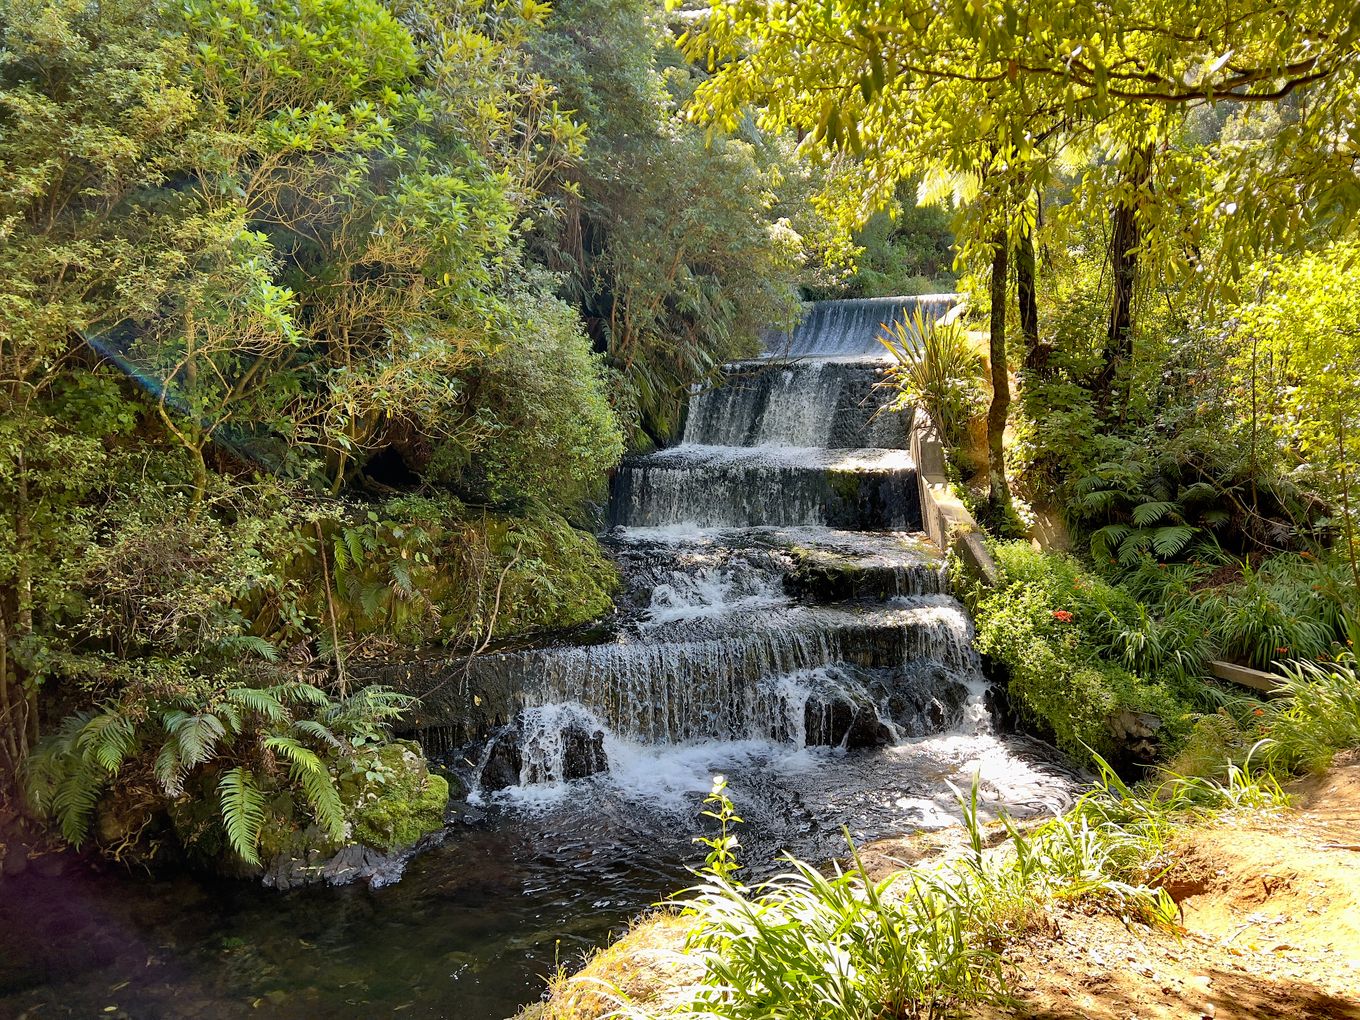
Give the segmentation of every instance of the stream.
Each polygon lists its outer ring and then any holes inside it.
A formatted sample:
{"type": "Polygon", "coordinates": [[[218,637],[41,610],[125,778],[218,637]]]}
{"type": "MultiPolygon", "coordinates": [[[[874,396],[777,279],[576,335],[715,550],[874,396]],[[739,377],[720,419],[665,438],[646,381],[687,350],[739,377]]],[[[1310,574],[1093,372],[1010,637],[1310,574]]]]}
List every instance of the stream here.
{"type": "Polygon", "coordinates": [[[440,1017],[497,1020],[538,998],[557,966],[573,967],[650,905],[684,888],[700,861],[701,802],[716,773],[725,775],[744,823],[739,832],[747,879],[772,872],[784,852],[819,861],[843,854],[847,829],[856,842],[958,821],[955,791],[978,779],[985,814],[1037,815],[1065,808],[1081,781],[1061,756],[1036,740],[996,730],[967,612],[951,595],[942,556],[923,536],[904,416],[884,414],[877,325],[921,305],[940,315],[949,297],[818,303],[792,335],[770,341],[776,355],[727,367],[725,384],[695,394],[678,444],[625,462],[614,479],[605,541],[625,577],[616,620],[595,642],[484,655],[450,682],[414,675],[411,687],[429,691],[414,731],[470,793],[450,809],[448,828],[388,887],[307,888],[286,893],[183,874],[155,881],[108,866],[43,861],[7,885],[0,906],[0,1016],[257,1017],[440,1017]],[[498,704],[495,724],[468,739],[468,706],[498,704]]]}

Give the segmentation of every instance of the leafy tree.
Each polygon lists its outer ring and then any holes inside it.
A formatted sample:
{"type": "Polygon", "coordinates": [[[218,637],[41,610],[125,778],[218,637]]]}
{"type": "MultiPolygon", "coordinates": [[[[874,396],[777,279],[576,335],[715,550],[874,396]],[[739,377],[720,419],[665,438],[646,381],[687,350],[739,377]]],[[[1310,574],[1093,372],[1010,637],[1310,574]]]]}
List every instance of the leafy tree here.
{"type": "Polygon", "coordinates": [[[764,328],[789,322],[795,313],[795,281],[805,253],[804,238],[776,209],[781,188],[778,145],[751,133],[709,138],[678,117],[678,108],[694,85],[652,0],[607,3],[596,0],[567,0],[557,4],[547,30],[533,44],[537,65],[558,87],[561,104],[580,113],[591,132],[582,162],[557,175],[552,216],[540,224],[535,243],[550,268],[564,275],[563,296],[582,307],[591,335],[615,372],[616,402],[624,417],[656,441],[672,433],[691,383],[709,375],[723,362],[754,353],[764,328]]]}
{"type": "MultiPolygon", "coordinates": [[[[1091,6],[994,1],[924,9],[847,0],[821,5],[714,0],[684,43],[714,73],[696,89],[691,114],[721,130],[732,130],[751,113],[763,129],[806,131],[805,145],[853,152],[859,187],[825,196],[849,223],[859,223],[890,201],[899,183],[920,174],[922,200],[953,199],[961,265],[993,276],[993,362],[1004,366],[1001,262],[1008,247],[1027,245],[1038,220],[1031,197],[1054,185],[1062,165],[1082,167],[1072,194],[1053,219],[1059,231],[1104,209],[1112,224],[1109,249],[1111,290],[1104,369],[1096,381],[1108,387],[1129,361],[1135,296],[1149,262],[1166,282],[1218,287],[1229,284],[1250,254],[1265,247],[1300,244],[1320,229],[1348,230],[1360,203],[1347,111],[1354,106],[1360,55],[1356,25],[1344,3],[1321,4],[1286,16],[1245,3],[1146,4],[1115,0],[1091,6]],[[1275,130],[1242,133],[1237,145],[1185,145],[1190,113],[1209,104],[1281,110],[1275,130]]],[[[995,461],[1005,417],[1004,372],[998,367],[990,429],[995,461]]],[[[1038,351],[1035,287],[1026,279],[1023,325],[1031,348],[1038,351]]],[[[1003,466],[992,464],[994,498],[1003,466]]]]}
{"type": "MultiPolygon", "coordinates": [[[[155,193],[182,173],[194,145],[191,132],[198,104],[179,73],[187,56],[186,42],[156,31],[156,13],[143,4],[114,1],[91,7],[8,0],[0,11],[0,238],[0,270],[6,282],[0,297],[0,567],[0,723],[6,772],[13,776],[38,732],[42,611],[61,600],[62,565],[80,546],[80,500],[103,474],[98,434],[72,431],[59,418],[53,395],[68,379],[83,355],[72,336],[98,323],[153,309],[168,276],[166,241],[175,232],[177,199],[155,193]]],[[[95,420],[121,431],[130,419],[87,391],[95,420]]]]}

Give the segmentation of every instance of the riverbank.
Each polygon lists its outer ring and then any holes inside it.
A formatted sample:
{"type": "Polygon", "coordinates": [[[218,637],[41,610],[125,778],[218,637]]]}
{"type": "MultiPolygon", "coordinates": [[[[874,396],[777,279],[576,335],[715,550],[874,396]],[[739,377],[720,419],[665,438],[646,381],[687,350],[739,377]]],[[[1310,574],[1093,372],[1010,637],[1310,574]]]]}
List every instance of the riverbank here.
{"type": "MultiPolygon", "coordinates": [[[[1266,1016],[1295,1020],[1360,1019],[1360,756],[1360,751],[1342,754],[1326,773],[1291,785],[1289,807],[1230,810],[1188,821],[1174,833],[1159,883],[1177,903],[1180,924],[1163,931],[1091,909],[1080,900],[1055,900],[1000,950],[1011,1001],[972,1007],[965,1015],[983,1018],[1087,1018],[1115,1020],[1184,1017],[1247,1020],[1266,1016]]],[[[621,997],[653,1014],[688,1002],[701,985],[705,965],[684,947],[691,921],[670,913],[640,920],[623,939],[599,954],[577,974],[554,982],[549,999],[522,1012],[518,1020],[593,1020],[618,1008],[621,997]]],[[[878,878],[898,862],[912,864],[952,851],[958,842],[937,836],[877,843],[864,854],[869,874],[878,878]]]]}

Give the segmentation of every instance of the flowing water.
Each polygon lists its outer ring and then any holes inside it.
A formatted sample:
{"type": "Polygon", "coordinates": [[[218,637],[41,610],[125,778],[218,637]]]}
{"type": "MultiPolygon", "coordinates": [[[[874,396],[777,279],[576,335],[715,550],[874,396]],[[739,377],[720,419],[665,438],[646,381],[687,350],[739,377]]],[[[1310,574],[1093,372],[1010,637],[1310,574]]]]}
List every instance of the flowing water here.
{"type": "MultiPolygon", "coordinates": [[[[627,581],[612,629],[592,643],[484,655],[454,671],[405,668],[412,687],[428,691],[416,731],[468,789],[439,844],[410,860],[403,881],[383,888],[305,889],[285,894],[185,876],[163,881],[73,871],[9,883],[0,906],[0,1015],[61,1016],[433,1016],[496,1019],[537,998],[556,963],[571,965],[650,903],[682,887],[699,856],[690,836],[702,830],[698,807],[716,772],[725,774],[746,823],[740,832],[750,875],[768,871],[782,851],[820,860],[843,853],[843,826],[859,841],[958,821],[953,785],[978,777],[986,810],[1028,814],[1062,808],[1079,782],[1059,755],[1034,741],[994,731],[967,615],[950,593],[941,555],[923,537],[904,418],[884,413],[873,331],[891,316],[903,320],[916,301],[821,303],[769,359],[729,366],[723,384],[695,395],[678,445],[625,463],[615,476],[607,541],[627,581]]],[[[947,297],[918,302],[938,314],[947,297]]]]}

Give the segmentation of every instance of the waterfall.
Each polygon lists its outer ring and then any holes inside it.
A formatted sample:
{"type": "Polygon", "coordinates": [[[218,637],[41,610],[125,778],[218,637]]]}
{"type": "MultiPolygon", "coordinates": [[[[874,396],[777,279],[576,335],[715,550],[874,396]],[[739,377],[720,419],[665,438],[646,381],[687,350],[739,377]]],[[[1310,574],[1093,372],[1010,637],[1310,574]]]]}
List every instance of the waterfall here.
{"type": "MultiPolygon", "coordinates": [[[[607,543],[625,579],[618,620],[604,641],[483,655],[467,666],[448,702],[512,691],[502,722],[474,760],[482,789],[563,784],[604,769],[627,747],[679,747],[716,743],[842,748],[891,745],[939,733],[985,730],[987,714],[978,707],[982,685],[968,617],[948,592],[942,554],[921,534],[915,467],[907,449],[907,416],[886,410],[892,396],[881,384],[882,359],[872,356],[873,329],[919,308],[938,314],[954,299],[939,297],[815,303],[786,346],[802,355],[728,365],[720,384],[695,391],[678,445],[626,461],[613,482],[607,543]]],[[[427,695],[425,709],[437,723],[440,693],[427,695]]]]}
{"type": "Polygon", "coordinates": [[[929,320],[944,316],[958,300],[957,294],[911,297],[893,297],[814,302],[806,306],[802,320],[790,333],[777,333],[766,337],[766,346],[772,355],[783,358],[812,357],[848,357],[881,356],[885,353],[877,338],[883,333],[884,327],[899,323],[909,326],[917,310],[929,320]]]}

